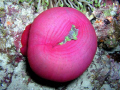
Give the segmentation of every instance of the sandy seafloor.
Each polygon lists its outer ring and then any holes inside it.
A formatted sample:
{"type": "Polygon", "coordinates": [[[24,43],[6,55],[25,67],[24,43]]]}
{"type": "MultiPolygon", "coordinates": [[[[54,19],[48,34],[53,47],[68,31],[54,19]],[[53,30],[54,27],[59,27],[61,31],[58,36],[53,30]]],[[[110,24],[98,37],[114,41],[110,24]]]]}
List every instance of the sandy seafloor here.
{"type": "MultiPolygon", "coordinates": [[[[1,7],[4,7],[5,11],[1,10],[0,17],[0,90],[120,90],[120,63],[115,61],[110,57],[109,56],[109,52],[103,49],[97,47],[97,51],[92,63],[89,67],[81,76],[74,80],[70,82],[64,83],[58,83],[45,80],[40,78],[34,74],[30,68],[26,58],[22,56],[20,52],[21,42],[20,43],[22,33],[25,28],[28,24],[32,23],[34,19],[39,13],[43,12],[43,8],[41,7],[40,6],[40,11],[36,14],[33,6],[26,3],[20,4],[13,3],[9,2],[4,3],[0,2],[1,7]]],[[[120,51],[120,46],[118,45],[112,52],[116,51],[120,51]]]]}

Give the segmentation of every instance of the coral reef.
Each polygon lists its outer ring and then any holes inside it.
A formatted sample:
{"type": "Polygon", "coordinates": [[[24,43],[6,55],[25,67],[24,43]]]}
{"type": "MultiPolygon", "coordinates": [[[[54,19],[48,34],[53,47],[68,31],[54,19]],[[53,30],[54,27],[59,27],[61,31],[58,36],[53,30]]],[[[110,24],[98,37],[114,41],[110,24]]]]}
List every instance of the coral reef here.
{"type": "Polygon", "coordinates": [[[120,17],[119,12],[120,14],[119,9],[119,5],[117,1],[116,1],[112,4],[110,4],[105,7],[104,6],[101,10],[101,8],[97,8],[97,9],[93,11],[93,13],[95,17],[94,21],[93,19],[92,21],[94,28],[95,28],[98,39],[98,46],[101,48],[105,48],[103,49],[109,50],[113,49],[119,45],[120,28],[119,27],[120,23],[119,18],[120,17]]]}
{"type": "MultiPolygon", "coordinates": [[[[30,19],[31,18],[27,16],[24,13],[25,10],[20,8],[19,6],[18,8],[18,5],[11,3],[13,2],[6,3],[8,2],[4,2],[5,6],[1,7],[2,8],[0,14],[0,44],[1,42],[0,47],[0,76],[1,76],[0,81],[1,87],[0,85],[0,90],[3,90],[7,88],[10,84],[11,82],[12,84],[12,78],[14,75],[14,68],[18,67],[18,64],[23,61],[24,61],[24,57],[20,54],[19,49],[21,46],[20,42],[22,31],[25,28],[20,25],[24,24],[26,25],[26,24],[30,23],[30,19]],[[20,17],[19,14],[19,13],[22,13],[20,17]],[[29,20],[29,21],[26,22],[26,20],[29,20]]],[[[30,16],[31,13],[33,12],[28,13],[29,15],[30,16]]],[[[27,4],[26,7],[28,7],[27,4]]],[[[30,9],[29,7],[28,9],[30,9]]]]}
{"type": "MultiPolygon", "coordinates": [[[[119,90],[120,86],[120,45],[119,47],[120,41],[120,27],[119,29],[120,23],[120,8],[118,3],[117,1],[119,0],[36,0],[35,2],[32,0],[0,0],[0,86],[0,90],[29,90],[33,89],[37,90],[41,89],[46,90],[72,90],[70,89],[77,90],[108,90],[119,90]],[[27,59],[24,58],[21,54],[19,50],[20,46],[21,48],[20,39],[21,35],[26,25],[30,24],[38,14],[49,8],[54,7],[67,7],[69,6],[75,8],[81,11],[86,15],[93,25],[95,29],[98,39],[98,46],[96,54],[93,61],[90,66],[82,76],[71,82],[67,84],[61,84],[61,86],[55,87],[56,84],[51,86],[52,83],[47,82],[47,81],[43,84],[44,81],[40,80],[34,78],[28,74],[28,70],[26,70],[26,63],[27,59]],[[111,49],[111,48],[115,50],[113,51],[106,51],[106,49],[111,49]],[[77,3],[74,2],[76,1],[77,3]]],[[[35,78],[36,76],[32,73],[35,78]]]]}
{"type": "Polygon", "coordinates": [[[50,8],[57,7],[71,7],[84,12],[84,10],[85,12],[87,8],[85,7],[90,7],[88,9],[94,10],[95,7],[97,7],[97,8],[101,6],[101,5],[104,6],[106,5],[105,0],[19,0],[15,1],[17,0],[12,0],[12,2],[19,3],[28,2],[26,3],[33,4],[34,3],[35,8],[36,6],[36,11],[38,12],[40,7],[43,6],[43,9],[46,10],[50,8]]]}

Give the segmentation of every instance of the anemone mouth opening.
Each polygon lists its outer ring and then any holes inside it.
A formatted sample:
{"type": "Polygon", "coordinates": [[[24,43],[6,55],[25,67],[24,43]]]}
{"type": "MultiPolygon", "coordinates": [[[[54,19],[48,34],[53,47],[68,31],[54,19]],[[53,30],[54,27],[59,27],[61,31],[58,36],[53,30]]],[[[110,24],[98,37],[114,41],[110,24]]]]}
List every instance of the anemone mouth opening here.
{"type": "Polygon", "coordinates": [[[73,26],[72,24],[71,29],[67,36],[65,36],[65,38],[61,43],[60,41],[59,45],[62,45],[69,41],[73,40],[77,40],[78,31],[77,27],[76,29],[74,24],[73,26]]]}

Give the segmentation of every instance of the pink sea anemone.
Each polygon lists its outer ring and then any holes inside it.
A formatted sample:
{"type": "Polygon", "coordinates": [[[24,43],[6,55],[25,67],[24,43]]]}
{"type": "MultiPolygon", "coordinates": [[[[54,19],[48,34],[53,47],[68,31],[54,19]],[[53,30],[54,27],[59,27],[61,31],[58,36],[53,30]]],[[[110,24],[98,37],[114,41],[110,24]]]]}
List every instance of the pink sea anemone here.
{"type": "Polygon", "coordinates": [[[64,82],[72,80],[80,76],[88,67],[91,63],[95,54],[97,46],[97,40],[96,36],[95,31],[89,20],[87,19],[85,15],[78,11],[72,8],[64,7],[57,7],[45,11],[38,16],[34,21],[32,24],[28,25],[23,33],[21,43],[22,41],[22,46],[21,50],[22,54],[27,56],[30,66],[35,73],[41,77],[50,80],[60,82],[64,82]],[[69,41],[64,44],[60,45],[59,43],[62,42],[69,33],[71,29],[71,28],[73,24],[77,30],[78,28],[78,31],[77,40],[73,40],[69,41]]]}

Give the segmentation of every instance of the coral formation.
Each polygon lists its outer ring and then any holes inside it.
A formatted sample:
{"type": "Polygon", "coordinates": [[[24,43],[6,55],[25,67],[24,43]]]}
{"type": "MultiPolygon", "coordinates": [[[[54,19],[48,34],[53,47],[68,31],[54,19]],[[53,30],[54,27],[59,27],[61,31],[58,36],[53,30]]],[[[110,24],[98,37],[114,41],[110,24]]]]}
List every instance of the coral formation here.
{"type": "MultiPolygon", "coordinates": [[[[119,40],[120,32],[119,28],[120,24],[120,9],[118,1],[120,2],[119,0],[0,0],[0,89],[3,90],[29,90],[33,89],[37,90],[41,89],[50,90],[65,90],[63,89],[71,90],[69,89],[78,90],[101,90],[106,89],[119,90],[120,86],[120,56],[120,38],[119,40]],[[55,82],[55,86],[49,87],[49,84],[53,84],[45,82],[43,85],[44,81],[38,80],[38,77],[35,81],[28,73],[28,70],[26,70],[26,61],[27,61],[21,54],[19,50],[21,46],[20,42],[20,38],[23,31],[25,27],[33,21],[35,17],[45,10],[54,7],[68,7],[68,6],[79,10],[83,12],[91,22],[95,29],[98,39],[98,48],[95,56],[93,61],[88,69],[79,77],[70,83],[56,87],[56,83],[55,82]],[[112,51],[106,51],[106,49],[110,49],[108,48],[112,48],[112,51]]],[[[34,74],[33,77],[35,77],[34,74]]]]}
{"type": "Polygon", "coordinates": [[[112,26],[112,28],[109,28],[109,32],[108,31],[105,37],[102,37],[98,39],[100,41],[97,41],[101,44],[99,46],[103,48],[108,50],[111,49],[112,49],[118,46],[119,44],[120,46],[120,27],[119,29],[120,25],[120,22],[116,20],[115,21],[115,17],[111,24],[112,26]],[[110,31],[111,29],[112,31],[111,33],[110,31]]]}
{"type": "Polygon", "coordinates": [[[93,13],[95,17],[94,21],[92,21],[94,28],[95,28],[98,39],[98,46],[107,50],[109,50],[113,49],[118,46],[119,42],[119,38],[120,34],[119,31],[120,33],[119,24],[120,26],[119,15],[120,17],[118,10],[119,12],[119,5],[117,1],[114,2],[114,3],[106,5],[108,6],[106,7],[101,8],[103,9],[99,8],[95,9],[93,12],[93,13]]]}
{"type": "Polygon", "coordinates": [[[35,1],[31,0],[21,0],[17,1],[17,3],[28,2],[30,4],[34,2],[35,4],[35,6],[38,13],[40,7],[43,6],[44,10],[46,10],[50,8],[57,7],[71,7],[76,9],[80,11],[84,11],[82,12],[86,11],[87,8],[85,7],[90,7],[87,9],[89,9],[93,10],[95,6],[96,7],[100,7],[101,5],[105,6],[106,5],[104,1],[105,0],[101,1],[103,0],[33,0],[35,1]]]}

